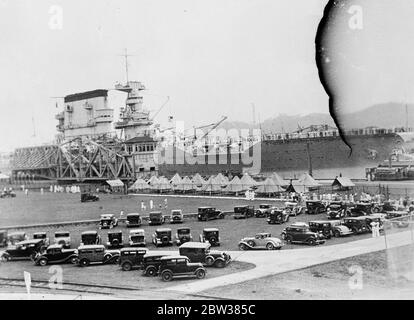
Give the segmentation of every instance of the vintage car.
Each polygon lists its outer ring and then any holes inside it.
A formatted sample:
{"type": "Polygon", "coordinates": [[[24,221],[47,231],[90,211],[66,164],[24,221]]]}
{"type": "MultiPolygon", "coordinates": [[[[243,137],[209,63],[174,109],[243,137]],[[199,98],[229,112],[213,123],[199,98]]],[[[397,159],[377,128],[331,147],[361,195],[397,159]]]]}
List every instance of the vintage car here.
{"type": "Polygon", "coordinates": [[[258,209],[255,210],[255,216],[258,218],[267,217],[270,213],[273,207],[271,204],[260,204],[258,209]]]}
{"type": "Polygon", "coordinates": [[[362,216],[358,217],[347,217],[342,220],[342,224],[349,228],[354,234],[366,233],[371,231],[371,228],[365,216],[362,216]]]}
{"type": "Polygon", "coordinates": [[[339,201],[333,201],[328,204],[326,213],[327,219],[341,219],[345,217],[349,214],[349,204],[348,206],[345,202],[339,201]]]}
{"type": "Polygon", "coordinates": [[[99,228],[102,229],[111,229],[117,226],[118,224],[118,220],[115,216],[114,214],[102,214],[100,218],[99,228]]]}
{"type": "Polygon", "coordinates": [[[56,244],[60,244],[65,248],[70,248],[71,244],[71,240],[70,233],[66,231],[56,231],[54,235],[54,243],[56,244]]]}
{"type": "Polygon", "coordinates": [[[139,213],[128,213],[126,217],[126,224],[127,228],[136,227],[140,227],[142,223],[142,219],[139,213]]]}
{"type": "Polygon", "coordinates": [[[144,271],[144,275],[147,276],[156,276],[158,273],[159,268],[161,264],[161,263],[160,259],[166,255],[148,254],[146,254],[143,258],[142,264],[142,268],[144,271]]]}
{"type": "Polygon", "coordinates": [[[91,264],[114,264],[118,263],[120,255],[119,250],[106,250],[103,245],[82,245],[77,249],[78,255],[78,265],[85,267],[91,264]]]}
{"type": "Polygon", "coordinates": [[[289,221],[289,213],[283,210],[276,209],[272,209],[272,210],[267,219],[268,224],[282,224],[289,221]]]}
{"type": "Polygon", "coordinates": [[[255,215],[255,211],[254,206],[250,206],[246,205],[244,206],[238,206],[234,207],[234,216],[233,214],[234,219],[244,219],[252,217],[256,216],[255,215]]]}
{"type": "Polygon", "coordinates": [[[81,233],[81,239],[80,246],[89,245],[97,245],[101,243],[101,238],[98,233],[97,231],[85,231],[81,233]]]}
{"type": "Polygon", "coordinates": [[[306,208],[305,207],[300,205],[296,202],[285,202],[285,206],[283,209],[284,212],[290,216],[296,216],[306,212],[306,208]]]}
{"type": "Polygon", "coordinates": [[[281,235],[282,239],[289,243],[299,243],[311,245],[323,244],[325,241],[324,236],[317,232],[313,232],[309,229],[309,225],[305,223],[294,223],[289,226],[282,231],[281,235]]]}
{"type": "Polygon", "coordinates": [[[129,246],[133,247],[140,246],[145,246],[146,244],[145,235],[145,231],[142,229],[133,229],[135,230],[131,230],[129,236],[129,246]]]}
{"type": "Polygon", "coordinates": [[[218,210],[215,209],[217,208],[209,207],[199,207],[198,210],[198,220],[201,221],[206,221],[214,219],[222,219],[224,218],[224,214],[222,211],[218,210]]]}
{"type": "Polygon", "coordinates": [[[26,240],[19,242],[14,245],[9,247],[1,254],[0,259],[3,261],[7,261],[25,259],[29,259],[34,260],[37,254],[41,251],[43,244],[43,240],[39,239],[32,239],[30,240],[26,240]]]}
{"type": "Polygon", "coordinates": [[[7,230],[0,230],[0,247],[5,247],[7,246],[7,242],[8,234],[7,230]]]}
{"type": "Polygon", "coordinates": [[[248,237],[241,239],[238,246],[240,250],[260,250],[264,249],[269,250],[278,250],[282,248],[284,244],[279,238],[273,237],[272,237],[270,233],[259,233],[252,237],[248,237]]]}
{"type": "Polygon", "coordinates": [[[69,263],[76,264],[78,257],[76,249],[64,249],[62,245],[58,244],[54,244],[47,247],[46,251],[42,253],[38,253],[34,259],[35,265],[45,266],[49,264],[58,264],[69,263]]]}
{"type": "Polygon", "coordinates": [[[119,265],[120,265],[123,271],[129,271],[133,269],[134,268],[142,268],[143,258],[147,253],[149,249],[143,248],[124,248],[120,250],[119,265]]]}
{"type": "Polygon", "coordinates": [[[326,239],[330,239],[334,234],[336,230],[336,227],[341,224],[341,220],[328,220],[330,221],[322,220],[316,220],[314,221],[309,221],[308,223],[310,231],[322,234],[326,239]]]}
{"type": "Polygon", "coordinates": [[[182,210],[178,210],[178,209],[176,210],[172,210],[170,215],[169,218],[170,223],[183,223],[184,221],[184,216],[182,212],[182,210]]]}
{"type": "Polygon", "coordinates": [[[203,230],[203,234],[200,235],[200,242],[208,242],[212,245],[210,246],[220,246],[220,240],[219,233],[219,229],[215,228],[206,228],[203,230]]]}
{"type": "Polygon", "coordinates": [[[25,232],[14,232],[8,234],[7,241],[9,245],[14,245],[18,243],[23,241],[28,240],[28,238],[25,232]]]}
{"type": "Polygon", "coordinates": [[[231,262],[231,256],[223,251],[210,250],[211,246],[209,243],[192,242],[188,242],[183,244],[179,248],[179,253],[181,256],[185,256],[189,258],[191,262],[196,262],[201,263],[207,266],[213,266],[219,268],[223,268],[231,262]]]}
{"type": "Polygon", "coordinates": [[[0,193],[0,198],[12,198],[16,197],[16,193],[11,190],[5,190],[0,193]]]}
{"type": "Polygon", "coordinates": [[[176,236],[176,242],[177,246],[178,246],[186,242],[192,241],[193,237],[192,237],[190,228],[186,227],[185,228],[181,228],[177,229],[176,236]]]}
{"type": "Polygon", "coordinates": [[[318,200],[309,200],[307,201],[306,202],[306,213],[309,214],[317,214],[324,213],[328,210],[327,209],[325,205],[322,201],[318,200]]]}
{"type": "Polygon", "coordinates": [[[173,245],[172,236],[172,230],[169,228],[158,228],[160,229],[156,229],[152,236],[152,241],[153,243],[156,247],[161,246],[166,246],[173,245]]]}
{"type": "Polygon", "coordinates": [[[123,247],[123,235],[122,231],[109,231],[107,235],[108,239],[107,244],[107,248],[112,249],[118,249],[123,247]]]}
{"type": "Polygon", "coordinates": [[[99,197],[90,193],[82,193],[81,196],[81,202],[95,202],[99,200],[99,197]]]}
{"type": "Polygon", "coordinates": [[[40,239],[44,241],[42,249],[46,249],[50,244],[50,241],[48,237],[46,232],[35,232],[37,233],[33,233],[33,239],[40,239]]]}
{"type": "Polygon", "coordinates": [[[170,281],[176,277],[195,277],[199,279],[203,279],[206,275],[206,271],[201,263],[191,263],[187,257],[181,256],[165,256],[160,258],[159,274],[163,281],[170,281]]]}
{"type": "Polygon", "coordinates": [[[355,217],[366,216],[372,213],[373,213],[373,209],[374,205],[372,203],[358,202],[352,207],[351,207],[349,211],[347,216],[350,217],[355,217]]]}
{"type": "Polygon", "coordinates": [[[163,212],[157,211],[155,212],[150,212],[149,217],[149,221],[148,219],[149,225],[161,225],[165,223],[165,218],[162,213],[163,212]]]}

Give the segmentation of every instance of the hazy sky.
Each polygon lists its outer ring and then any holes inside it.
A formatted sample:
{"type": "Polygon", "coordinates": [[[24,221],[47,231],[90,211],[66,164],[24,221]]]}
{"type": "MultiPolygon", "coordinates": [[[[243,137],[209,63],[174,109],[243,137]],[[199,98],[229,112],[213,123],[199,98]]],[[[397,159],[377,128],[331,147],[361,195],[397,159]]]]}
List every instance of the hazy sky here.
{"type": "MultiPolygon", "coordinates": [[[[116,81],[125,81],[124,62],[120,56],[125,48],[135,56],[130,58],[130,78],[144,82],[150,95],[146,99],[148,109],[156,111],[168,95],[171,101],[156,119],[164,125],[169,114],[180,120],[193,124],[208,124],[226,115],[231,120],[252,121],[252,102],[262,120],[281,113],[292,114],[327,111],[328,98],[319,81],[315,60],[314,41],[317,27],[327,0],[284,1],[280,0],[190,0],[186,1],[156,0],[105,1],[101,0],[75,1],[14,1],[0,0],[0,150],[10,150],[15,147],[50,141],[56,132],[56,101],[52,97],[101,88],[112,88],[116,81]],[[52,15],[48,12],[54,4],[64,9],[62,29],[50,29],[49,24],[52,15]]],[[[119,104],[123,104],[123,96],[119,95],[119,104]]]]}

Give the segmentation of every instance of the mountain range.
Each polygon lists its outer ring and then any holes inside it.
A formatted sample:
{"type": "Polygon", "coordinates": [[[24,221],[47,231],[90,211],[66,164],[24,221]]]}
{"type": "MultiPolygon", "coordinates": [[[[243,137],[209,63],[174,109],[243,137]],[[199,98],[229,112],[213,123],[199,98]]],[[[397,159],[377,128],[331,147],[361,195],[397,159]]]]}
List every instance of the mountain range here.
{"type": "MultiPolygon", "coordinates": [[[[414,127],[414,104],[404,104],[391,102],[389,103],[377,104],[362,110],[350,113],[347,113],[340,117],[340,121],[346,129],[372,127],[388,128],[399,127],[414,127]]],[[[227,130],[232,129],[261,128],[264,133],[289,132],[296,131],[300,127],[305,128],[311,125],[324,124],[335,126],[333,119],[329,113],[312,113],[304,115],[294,115],[280,114],[274,117],[266,119],[262,123],[254,125],[251,123],[236,121],[227,121],[219,126],[227,130]]]]}

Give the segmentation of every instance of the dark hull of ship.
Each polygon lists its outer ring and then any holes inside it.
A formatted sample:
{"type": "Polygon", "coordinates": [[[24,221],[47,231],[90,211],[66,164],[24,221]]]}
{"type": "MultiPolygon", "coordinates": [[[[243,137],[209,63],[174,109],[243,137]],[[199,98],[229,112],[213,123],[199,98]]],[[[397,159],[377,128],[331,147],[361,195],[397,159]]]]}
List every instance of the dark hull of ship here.
{"type": "Polygon", "coordinates": [[[178,172],[181,176],[198,174],[207,175],[216,174],[220,172],[225,173],[240,174],[244,172],[255,174],[260,173],[266,175],[275,171],[281,174],[286,178],[294,178],[311,169],[314,177],[321,179],[329,179],[341,174],[348,177],[357,179],[366,178],[366,168],[374,167],[383,161],[388,159],[394,150],[404,148],[404,140],[397,134],[388,134],[348,136],[348,142],[352,149],[337,136],[301,139],[279,140],[268,140],[260,142],[260,148],[250,148],[245,154],[225,154],[201,155],[194,157],[177,148],[172,148],[160,155],[162,160],[159,164],[159,174],[167,176],[171,176],[178,172]],[[252,166],[251,162],[242,159],[253,159],[260,162],[260,166],[252,166]],[[256,158],[255,153],[261,155],[256,158]]]}

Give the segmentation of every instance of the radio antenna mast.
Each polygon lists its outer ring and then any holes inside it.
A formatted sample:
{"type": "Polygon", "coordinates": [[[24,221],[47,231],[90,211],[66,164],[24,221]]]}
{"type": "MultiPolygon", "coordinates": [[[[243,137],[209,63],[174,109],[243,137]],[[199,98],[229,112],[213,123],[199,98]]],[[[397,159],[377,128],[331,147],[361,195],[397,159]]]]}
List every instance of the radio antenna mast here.
{"type": "Polygon", "coordinates": [[[128,57],[134,56],[129,54],[128,53],[127,48],[125,48],[125,53],[122,55],[125,59],[125,63],[126,79],[128,84],[129,80],[129,76],[128,63],[128,57]]]}

